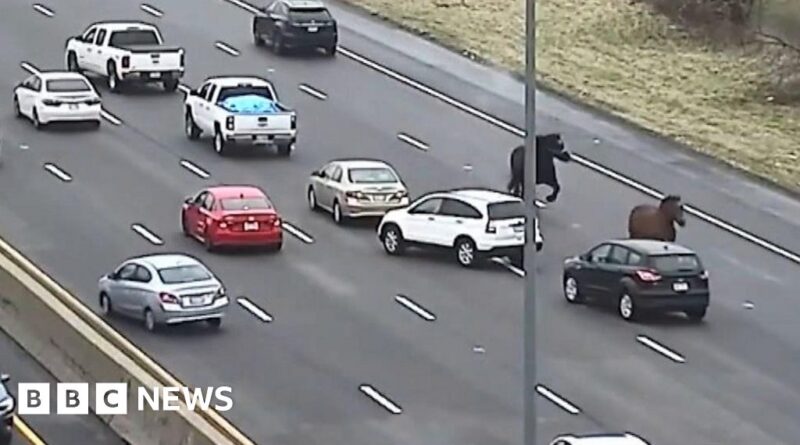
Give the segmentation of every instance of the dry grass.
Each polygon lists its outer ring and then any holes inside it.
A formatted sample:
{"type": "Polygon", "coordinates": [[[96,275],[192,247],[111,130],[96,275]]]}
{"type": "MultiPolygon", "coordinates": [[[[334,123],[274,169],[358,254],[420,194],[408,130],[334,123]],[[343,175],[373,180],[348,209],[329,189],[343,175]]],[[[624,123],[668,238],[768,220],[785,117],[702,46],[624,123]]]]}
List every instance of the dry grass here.
{"type": "MultiPolygon", "coordinates": [[[[537,11],[538,79],[557,90],[608,110],[655,132],[677,139],[700,151],[795,191],[800,191],[800,108],[777,105],[768,101],[763,68],[755,54],[734,49],[712,50],[673,26],[664,18],[655,15],[643,4],[630,4],[623,0],[539,0],[537,11]]],[[[454,47],[465,49],[506,68],[521,71],[524,63],[524,0],[345,0],[411,29],[425,32],[435,39],[454,47]]]]}

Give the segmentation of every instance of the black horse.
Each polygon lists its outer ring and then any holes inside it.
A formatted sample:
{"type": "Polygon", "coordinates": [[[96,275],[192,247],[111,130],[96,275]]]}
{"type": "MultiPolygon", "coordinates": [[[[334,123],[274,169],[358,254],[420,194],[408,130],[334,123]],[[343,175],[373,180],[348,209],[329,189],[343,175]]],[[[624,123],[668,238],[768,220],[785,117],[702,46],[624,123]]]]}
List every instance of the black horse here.
{"type": "MultiPolygon", "coordinates": [[[[550,186],[553,192],[545,198],[547,202],[555,202],[561,189],[558,179],[554,161],[556,159],[565,162],[570,162],[572,158],[564,143],[560,133],[536,135],[536,185],[542,184],[550,186]]],[[[524,159],[525,153],[524,144],[514,148],[510,156],[510,164],[511,178],[507,186],[510,193],[523,198],[524,159]]]]}

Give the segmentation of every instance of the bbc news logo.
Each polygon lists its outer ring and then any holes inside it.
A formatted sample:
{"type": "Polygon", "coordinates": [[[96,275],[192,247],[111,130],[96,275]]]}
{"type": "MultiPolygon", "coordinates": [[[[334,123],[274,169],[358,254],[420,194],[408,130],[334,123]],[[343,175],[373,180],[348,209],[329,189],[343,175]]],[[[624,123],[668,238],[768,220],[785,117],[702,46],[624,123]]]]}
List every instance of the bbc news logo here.
{"type": "MultiPolygon", "coordinates": [[[[233,406],[232,391],[231,387],[224,386],[215,388],[161,387],[152,388],[142,387],[136,388],[136,411],[150,410],[155,411],[180,411],[182,402],[188,409],[215,410],[221,412],[229,411],[233,406]]],[[[95,383],[94,387],[95,415],[127,415],[129,410],[129,386],[125,383],[95,383]]],[[[56,415],[88,415],[91,397],[89,383],[57,383],[55,394],[56,415]]],[[[18,383],[18,405],[17,410],[20,415],[51,415],[51,383],[18,383]]]]}

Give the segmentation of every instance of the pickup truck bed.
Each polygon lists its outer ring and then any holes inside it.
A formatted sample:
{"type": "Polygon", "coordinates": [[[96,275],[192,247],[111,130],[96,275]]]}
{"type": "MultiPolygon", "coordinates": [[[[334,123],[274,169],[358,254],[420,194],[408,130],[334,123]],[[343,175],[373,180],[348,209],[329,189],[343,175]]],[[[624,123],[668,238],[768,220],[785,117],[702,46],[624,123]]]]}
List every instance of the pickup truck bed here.
{"type": "Polygon", "coordinates": [[[133,53],[158,53],[173,52],[177,52],[182,48],[178,46],[152,45],[148,44],[132,44],[130,45],[118,45],[114,47],[122,49],[129,51],[133,53]]]}

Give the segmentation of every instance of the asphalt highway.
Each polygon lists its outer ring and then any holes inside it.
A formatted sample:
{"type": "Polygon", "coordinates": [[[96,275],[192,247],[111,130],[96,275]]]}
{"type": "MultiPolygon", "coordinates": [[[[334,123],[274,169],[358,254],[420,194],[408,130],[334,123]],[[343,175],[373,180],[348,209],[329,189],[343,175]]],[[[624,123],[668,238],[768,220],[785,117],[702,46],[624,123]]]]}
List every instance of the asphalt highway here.
{"type": "MultiPolygon", "coordinates": [[[[228,418],[259,443],[282,445],[352,444],[493,445],[522,443],[522,278],[501,266],[465,271],[450,260],[424,254],[392,259],[384,254],[369,223],[340,229],[325,215],[308,211],[302,187],[311,171],[334,157],[366,156],[390,161],[416,195],[435,189],[468,186],[504,187],[508,152],[519,136],[368,66],[357,54],[448,92],[453,97],[512,122],[523,114],[520,104],[503,96],[513,91],[506,78],[493,78],[490,91],[477,89],[486,71],[473,67],[449,71],[462,65],[427,45],[338,7],[334,11],[342,22],[342,46],[355,50],[356,56],[279,58],[251,45],[249,12],[222,0],[150,2],[163,13],[157,18],[130,1],[66,0],[47,2],[51,16],[35,11],[26,1],[5,3],[0,20],[0,87],[10,93],[2,99],[3,165],[0,169],[0,234],[96,309],[96,280],[126,257],[149,252],[181,251],[200,257],[221,277],[232,294],[244,297],[274,317],[268,324],[236,305],[217,334],[198,327],[181,327],[150,336],[136,323],[113,319],[112,324],[187,383],[194,385],[232,385],[235,404],[228,418]],[[82,31],[92,20],[143,19],[157,23],[169,42],[186,47],[189,87],[214,74],[255,74],[271,78],[284,101],[299,110],[299,144],[290,160],[271,155],[218,158],[207,140],[189,142],[182,133],[182,95],[138,90],[119,97],[102,88],[104,108],[122,123],[105,122],[99,133],[58,129],[41,133],[12,117],[10,91],[27,74],[18,64],[24,61],[41,70],[63,67],[63,40],[82,31]],[[280,254],[209,254],[179,233],[179,205],[184,196],[214,183],[253,183],[268,191],[286,220],[306,238],[291,237],[280,254]],[[368,384],[402,409],[396,415],[358,390],[368,384]],[[437,316],[427,322],[395,301],[401,293],[437,316]],[[140,223],[162,243],[153,244],[130,228],[140,223]],[[397,139],[400,132],[426,144],[425,151],[397,139]],[[187,160],[210,175],[206,180],[180,165],[187,160]],[[324,101],[299,89],[301,83],[326,94],[324,101]],[[215,48],[219,40],[236,49],[238,57],[215,48]],[[438,60],[431,64],[404,56],[418,53],[438,60]],[[61,180],[43,167],[48,163],[59,167],[61,180]]],[[[623,236],[628,209],[649,199],[639,191],[576,164],[559,167],[564,190],[558,202],[541,213],[545,244],[537,269],[539,379],[547,396],[540,399],[541,444],[561,432],[634,431],[658,445],[796,444],[800,434],[800,355],[795,263],[698,218],[691,218],[678,239],[699,251],[711,271],[713,295],[707,322],[695,326],[669,316],[633,326],[600,309],[568,306],[560,293],[560,261],[608,237],[623,236]]],[[[651,140],[596,117],[584,124],[585,111],[547,97],[542,100],[545,128],[561,130],[574,151],[621,172],[634,167],[653,188],[684,193],[694,205],[796,252],[789,216],[798,206],[754,185],[733,185],[728,173],[676,153],[674,162],[651,140]],[[729,194],[746,189],[763,201],[750,204],[729,194]],[[630,145],[653,146],[631,154],[630,145]]]]}
{"type": "MultiPolygon", "coordinates": [[[[16,428],[12,444],[17,445],[36,444],[41,442],[32,442],[38,439],[49,445],[69,445],[87,443],[102,445],[121,445],[122,441],[107,426],[94,416],[60,416],[52,415],[35,415],[25,416],[24,421],[32,432],[22,432],[16,428]],[[33,437],[25,437],[28,433],[33,437]]],[[[11,375],[11,381],[7,384],[10,391],[17,397],[17,383],[23,382],[30,383],[51,383],[51,397],[55,397],[55,379],[24,350],[1,330],[0,332],[0,372],[11,375]]]]}

